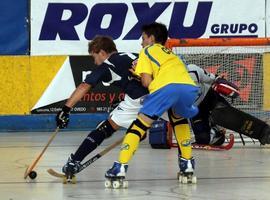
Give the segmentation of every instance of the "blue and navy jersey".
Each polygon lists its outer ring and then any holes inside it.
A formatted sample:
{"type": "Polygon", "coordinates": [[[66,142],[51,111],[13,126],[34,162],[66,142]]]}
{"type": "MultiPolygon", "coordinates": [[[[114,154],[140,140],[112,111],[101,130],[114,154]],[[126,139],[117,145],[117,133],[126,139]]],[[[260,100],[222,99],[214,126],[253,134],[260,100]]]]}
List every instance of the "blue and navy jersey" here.
{"type": "Polygon", "coordinates": [[[91,73],[87,75],[84,81],[85,83],[90,84],[94,88],[98,83],[102,83],[105,85],[112,85],[116,86],[122,90],[126,94],[133,99],[136,99],[148,93],[148,89],[142,86],[141,83],[133,79],[130,79],[131,74],[129,70],[132,66],[132,62],[137,59],[138,54],[128,53],[114,53],[91,73]]]}

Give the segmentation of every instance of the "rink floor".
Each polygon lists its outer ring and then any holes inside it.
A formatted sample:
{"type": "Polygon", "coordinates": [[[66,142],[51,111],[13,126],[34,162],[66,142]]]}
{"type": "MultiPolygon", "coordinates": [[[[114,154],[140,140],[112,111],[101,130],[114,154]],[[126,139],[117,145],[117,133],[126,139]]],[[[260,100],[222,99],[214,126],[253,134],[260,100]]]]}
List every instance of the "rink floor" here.
{"type": "MultiPolygon", "coordinates": [[[[211,151],[194,150],[193,153],[196,160],[196,175],[199,182],[195,185],[180,185],[175,177],[178,170],[177,159],[177,152],[175,148],[169,149],[152,149],[147,140],[143,142],[133,159],[130,163],[127,178],[129,185],[129,189],[105,189],[104,184],[104,174],[107,169],[112,166],[113,161],[118,158],[119,147],[114,149],[91,165],[86,169],[77,175],[77,184],[62,184],[62,180],[51,176],[46,171],[49,167],[59,171],[68,158],[69,154],[73,152],[88,133],[87,131],[79,132],[59,132],[55,139],[42,158],[36,169],[38,176],[35,181],[24,180],[23,177],[26,165],[30,164],[41,151],[53,132],[34,132],[24,133],[20,132],[0,133],[0,168],[2,172],[0,180],[0,199],[7,200],[49,200],[98,199],[145,200],[174,199],[213,200],[260,199],[265,200],[270,198],[270,147],[262,147],[258,144],[249,144],[244,147],[237,143],[232,150],[215,152],[211,151]]],[[[123,132],[118,132],[112,137],[104,142],[89,158],[123,135],[123,132]]]]}

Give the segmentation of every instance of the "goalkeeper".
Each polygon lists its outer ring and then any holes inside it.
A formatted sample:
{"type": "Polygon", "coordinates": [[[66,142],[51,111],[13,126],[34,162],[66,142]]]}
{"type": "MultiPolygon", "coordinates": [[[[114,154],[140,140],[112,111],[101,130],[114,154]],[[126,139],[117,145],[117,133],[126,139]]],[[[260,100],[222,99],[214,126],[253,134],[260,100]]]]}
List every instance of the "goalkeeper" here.
{"type": "Polygon", "coordinates": [[[199,112],[191,121],[192,127],[195,137],[196,143],[201,144],[221,145],[225,140],[224,129],[218,127],[222,127],[250,137],[259,140],[261,144],[270,143],[269,133],[270,135],[270,128],[268,124],[257,118],[251,115],[237,109],[230,105],[230,104],[225,97],[235,98],[239,96],[238,87],[232,83],[223,78],[207,72],[198,66],[192,64],[188,66],[189,72],[193,79],[200,87],[200,95],[196,102],[199,108],[199,112]]]}

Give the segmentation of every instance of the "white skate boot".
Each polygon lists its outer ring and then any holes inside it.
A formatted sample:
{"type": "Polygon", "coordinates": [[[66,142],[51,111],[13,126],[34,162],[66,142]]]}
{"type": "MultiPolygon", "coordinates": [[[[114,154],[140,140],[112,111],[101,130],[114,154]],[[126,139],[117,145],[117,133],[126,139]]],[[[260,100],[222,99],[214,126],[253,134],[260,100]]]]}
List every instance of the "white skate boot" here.
{"type": "Polygon", "coordinates": [[[226,130],[218,127],[216,126],[215,126],[211,128],[210,133],[210,140],[209,144],[212,145],[216,146],[220,146],[225,142],[225,138],[226,130]]]}
{"type": "Polygon", "coordinates": [[[128,181],[125,180],[125,176],[128,168],[128,165],[126,164],[122,164],[116,161],[115,161],[112,167],[106,172],[105,177],[107,179],[105,182],[105,187],[108,188],[118,189],[119,188],[127,188],[128,186],[128,181]]]}
{"type": "Polygon", "coordinates": [[[193,184],[197,183],[197,177],[193,175],[193,174],[195,167],[195,162],[194,158],[188,159],[184,159],[186,158],[179,157],[178,163],[179,161],[180,172],[178,172],[177,176],[180,183],[186,184],[189,183],[193,183],[193,184]]]}

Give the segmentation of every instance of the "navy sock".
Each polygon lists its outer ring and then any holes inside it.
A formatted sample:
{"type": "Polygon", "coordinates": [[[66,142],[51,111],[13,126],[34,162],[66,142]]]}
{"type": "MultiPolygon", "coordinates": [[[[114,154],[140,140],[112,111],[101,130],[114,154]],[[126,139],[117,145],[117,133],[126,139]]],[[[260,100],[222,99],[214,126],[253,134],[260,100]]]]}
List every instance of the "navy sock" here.
{"type": "Polygon", "coordinates": [[[77,150],[74,154],[73,159],[80,162],[89,154],[93,151],[102,143],[105,138],[105,136],[104,132],[97,130],[92,130],[94,131],[90,132],[88,136],[86,137],[77,150]]]}

